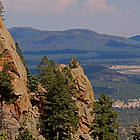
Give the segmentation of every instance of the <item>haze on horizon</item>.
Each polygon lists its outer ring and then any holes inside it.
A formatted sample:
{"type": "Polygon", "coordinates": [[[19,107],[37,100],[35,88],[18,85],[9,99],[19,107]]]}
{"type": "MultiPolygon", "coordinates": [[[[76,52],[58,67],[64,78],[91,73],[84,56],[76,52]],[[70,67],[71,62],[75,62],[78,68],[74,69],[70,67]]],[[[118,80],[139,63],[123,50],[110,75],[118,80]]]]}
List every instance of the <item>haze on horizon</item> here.
{"type": "Polygon", "coordinates": [[[140,35],[140,7],[139,9],[140,4],[140,0],[52,0],[21,0],[23,1],[15,0],[1,0],[5,8],[5,12],[4,14],[6,19],[4,22],[7,28],[16,27],[32,27],[38,29],[50,31],[54,31],[71,29],[80,28],[85,29],[89,29],[95,31],[99,33],[114,35],[120,36],[129,37],[136,35],[140,35]]]}

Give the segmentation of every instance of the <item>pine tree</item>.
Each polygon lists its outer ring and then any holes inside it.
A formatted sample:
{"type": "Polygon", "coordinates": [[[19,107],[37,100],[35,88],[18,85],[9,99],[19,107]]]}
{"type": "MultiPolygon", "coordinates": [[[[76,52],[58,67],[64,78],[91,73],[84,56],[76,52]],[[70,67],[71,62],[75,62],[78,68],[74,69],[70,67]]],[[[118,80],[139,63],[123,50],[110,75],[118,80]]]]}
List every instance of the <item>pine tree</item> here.
{"type": "Polygon", "coordinates": [[[42,132],[47,140],[61,140],[70,139],[71,137],[71,135],[70,134],[77,130],[78,126],[77,128],[78,121],[77,112],[78,111],[75,105],[75,101],[72,98],[68,91],[66,80],[62,74],[57,68],[55,64],[54,64],[52,60],[48,60],[48,59],[46,56],[42,58],[41,62],[38,67],[39,74],[39,78],[41,82],[46,88],[48,92],[45,96],[44,99],[44,110],[41,116],[42,116],[43,123],[44,127],[42,128],[42,132]]]}
{"type": "Polygon", "coordinates": [[[119,135],[115,134],[115,131],[118,127],[118,123],[116,121],[117,117],[117,113],[113,110],[112,103],[114,102],[110,101],[109,97],[106,96],[106,94],[101,94],[97,101],[94,102],[93,107],[93,111],[90,113],[94,114],[95,120],[94,118],[93,125],[92,124],[91,128],[92,133],[91,134],[92,138],[102,140],[118,140],[118,136],[119,135]]]}
{"type": "Polygon", "coordinates": [[[56,64],[51,60],[49,60],[45,55],[41,60],[41,61],[37,68],[38,70],[38,76],[37,74],[39,82],[43,85],[42,86],[48,90],[49,86],[53,85],[53,81],[50,79],[53,79],[55,70],[57,65],[58,64],[56,64]]]}
{"type": "Polygon", "coordinates": [[[15,44],[17,54],[19,55],[20,59],[25,67],[27,67],[27,64],[24,58],[22,51],[19,46],[17,42],[15,44]]]}
{"type": "Polygon", "coordinates": [[[13,68],[12,63],[8,63],[4,62],[3,65],[2,71],[0,71],[0,91],[1,101],[5,101],[10,102],[12,98],[13,92],[13,87],[12,83],[11,79],[12,80],[14,79],[9,72],[12,68],[12,66],[13,68]]]}
{"type": "Polygon", "coordinates": [[[71,73],[70,68],[66,67],[65,66],[62,70],[62,73],[66,80],[66,84],[68,88],[69,92],[72,96],[76,96],[76,94],[78,91],[76,85],[77,84],[75,79],[73,77],[71,73]]]}
{"type": "Polygon", "coordinates": [[[72,69],[78,68],[79,62],[78,64],[79,60],[75,57],[72,57],[69,63],[69,67],[72,69]]]}
{"type": "Polygon", "coordinates": [[[3,13],[5,12],[4,9],[4,7],[1,1],[0,2],[0,15],[3,21],[5,20],[4,17],[3,13]]]}

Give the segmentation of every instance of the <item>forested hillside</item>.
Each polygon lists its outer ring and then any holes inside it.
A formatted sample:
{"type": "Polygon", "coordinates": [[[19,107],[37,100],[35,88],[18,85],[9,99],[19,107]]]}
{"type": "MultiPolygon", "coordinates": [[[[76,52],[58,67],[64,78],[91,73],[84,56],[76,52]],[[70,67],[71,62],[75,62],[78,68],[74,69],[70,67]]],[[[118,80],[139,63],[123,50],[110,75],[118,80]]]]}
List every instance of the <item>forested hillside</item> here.
{"type": "Polygon", "coordinates": [[[83,67],[85,71],[85,72],[89,79],[93,87],[95,94],[95,98],[98,98],[100,94],[101,93],[105,93],[111,97],[111,99],[115,99],[115,100],[119,99],[121,100],[136,99],[140,98],[140,83],[139,79],[138,79],[131,77],[128,76],[124,74],[118,73],[117,71],[110,69],[107,67],[99,65],[87,65],[83,67]]]}

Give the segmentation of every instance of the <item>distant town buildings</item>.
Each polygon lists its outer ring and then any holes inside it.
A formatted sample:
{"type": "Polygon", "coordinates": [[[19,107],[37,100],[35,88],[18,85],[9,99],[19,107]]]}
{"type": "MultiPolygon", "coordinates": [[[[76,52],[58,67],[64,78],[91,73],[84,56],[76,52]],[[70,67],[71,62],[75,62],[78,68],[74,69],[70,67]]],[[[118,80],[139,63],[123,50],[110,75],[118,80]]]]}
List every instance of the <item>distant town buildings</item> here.
{"type": "Polygon", "coordinates": [[[134,74],[132,75],[140,75],[140,65],[115,65],[108,68],[113,69],[122,74],[130,75],[134,74]]]}
{"type": "Polygon", "coordinates": [[[140,99],[130,99],[126,102],[127,101],[123,101],[117,100],[117,101],[113,103],[113,107],[116,108],[131,108],[132,107],[133,108],[138,107],[139,109],[140,105],[140,99]]]}

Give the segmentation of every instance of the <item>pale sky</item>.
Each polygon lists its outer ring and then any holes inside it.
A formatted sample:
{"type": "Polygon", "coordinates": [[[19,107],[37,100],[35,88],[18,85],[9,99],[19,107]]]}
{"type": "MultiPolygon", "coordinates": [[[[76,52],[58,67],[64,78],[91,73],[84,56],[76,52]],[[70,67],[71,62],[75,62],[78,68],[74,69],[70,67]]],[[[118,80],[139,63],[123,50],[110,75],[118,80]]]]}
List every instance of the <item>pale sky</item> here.
{"type": "Polygon", "coordinates": [[[5,8],[5,12],[4,14],[6,19],[4,22],[7,28],[16,27],[32,27],[38,29],[49,31],[59,31],[63,30],[79,28],[88,29],[101,33],[105,34],[129,37],[136,35],[140,35],[140,0],[1,0],[5,8]]]}

